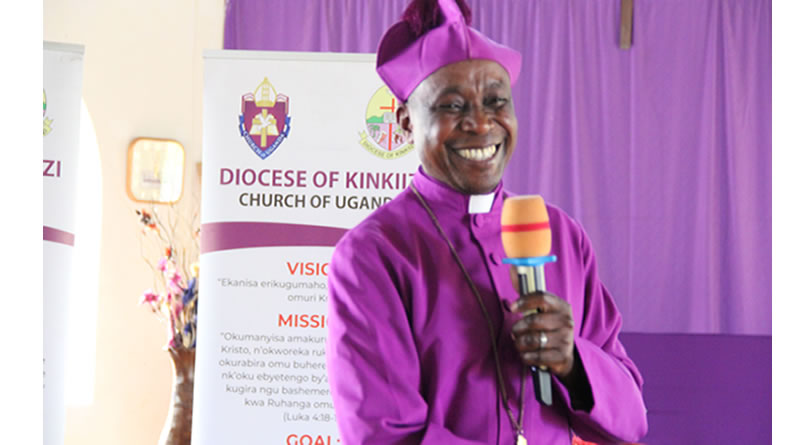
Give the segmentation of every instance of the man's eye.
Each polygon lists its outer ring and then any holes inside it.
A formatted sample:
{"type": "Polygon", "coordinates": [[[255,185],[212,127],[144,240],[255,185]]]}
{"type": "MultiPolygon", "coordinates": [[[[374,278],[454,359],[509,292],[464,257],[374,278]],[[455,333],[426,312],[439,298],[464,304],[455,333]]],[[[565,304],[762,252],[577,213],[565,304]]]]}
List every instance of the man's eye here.
{"type": "Polygon", "coordinates": [[[446,111],[460,111],[463,109],[463,105],[460,103],[443,103],[445,104],[441,104],[437,107],[441,110],[446,111]]]}
{"type": "Polygon", "coordinates": [[[493,97],[486,100],[486,105],[492,107],[498,108],[504,106],[508,101],[508,99],[500,97],[493,97]]]}

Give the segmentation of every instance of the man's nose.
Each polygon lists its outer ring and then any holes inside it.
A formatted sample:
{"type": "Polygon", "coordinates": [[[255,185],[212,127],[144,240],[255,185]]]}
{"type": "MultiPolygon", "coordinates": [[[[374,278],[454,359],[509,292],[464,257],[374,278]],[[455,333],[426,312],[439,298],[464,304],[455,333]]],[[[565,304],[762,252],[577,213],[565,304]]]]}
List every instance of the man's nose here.
{"type": "Polygon", "coordinates": [[[477,134],[485,134],[490,130],[493,124],[491,117],[483,107],[472,107],[464,116],[461,122],[461,129],[466,132],[471,132],[477,134]]]}

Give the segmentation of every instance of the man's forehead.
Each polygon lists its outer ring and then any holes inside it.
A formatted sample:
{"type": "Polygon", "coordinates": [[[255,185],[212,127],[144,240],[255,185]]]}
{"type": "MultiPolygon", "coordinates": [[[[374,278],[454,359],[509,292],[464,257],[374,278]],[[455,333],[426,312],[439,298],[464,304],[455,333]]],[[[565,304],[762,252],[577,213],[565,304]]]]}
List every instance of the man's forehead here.
{"type": "Polygon", "coordinates": [[[510,87],[510,81],[507,71],[500,65],[495,62],[487,60],[469,60],[451,64],[441,68],[426,78],[418,87],[414,93],[425,91],[425,95],[433,94],[438,95],[461,92],[465,90],[478,88],[483,89],[501,89],[510,87]]]}

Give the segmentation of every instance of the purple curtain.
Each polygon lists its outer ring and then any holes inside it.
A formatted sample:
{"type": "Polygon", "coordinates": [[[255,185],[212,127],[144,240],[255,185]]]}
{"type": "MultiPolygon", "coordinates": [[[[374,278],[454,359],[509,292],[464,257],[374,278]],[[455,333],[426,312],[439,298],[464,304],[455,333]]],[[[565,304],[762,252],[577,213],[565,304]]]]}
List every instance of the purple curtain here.
{"type": "MultiPolygon", "coordinates": [[[[583,224],[594,243],[604,282],[614,295],[625,321],[625,332],[758,334],[771,335],[771,0],[635,0],[633,44],[630,50],[618,49],[619,0],[470,0],[478,30],[523,52],[523,72],[513,91],[520,125],[519,145],[506,175],[506,186],[517,193],[538,193],[567,211],[583,224]]],[[[228,0],[224,47],[230,49],[343,52],[374,52],[382,32],[396,21],[408,0],[228,0]]]]}

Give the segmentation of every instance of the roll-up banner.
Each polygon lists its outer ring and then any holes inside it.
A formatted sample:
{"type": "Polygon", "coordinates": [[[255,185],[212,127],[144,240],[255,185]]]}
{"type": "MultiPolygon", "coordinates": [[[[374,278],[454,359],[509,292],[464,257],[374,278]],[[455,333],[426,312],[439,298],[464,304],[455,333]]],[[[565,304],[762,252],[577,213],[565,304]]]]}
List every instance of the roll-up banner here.
{"type": "Polygon", "coordinates": [[[325,368],[325,339],[327,331],[327,272],[333,246],[344,233],[409,185],[420,161],[394,119],[398,102],[375,73],[375,55],[238,51],[207,51],[205,57],[200,283],[193,432],[193,445],[217,445],[222,443],[311,445],[340,443],[325,368]]]}
{"type": "Polygon", "coordinates": [[[43,42],[43,326],[43,370],[44,374],[43,403],[43,444],[48,445],[63,444],[65,411],[64,402],[65,339],[67,328],[67,309],[73,258],[75,210],[80,124],[83,60],[84,46],[49,42],[43,42]]]}

